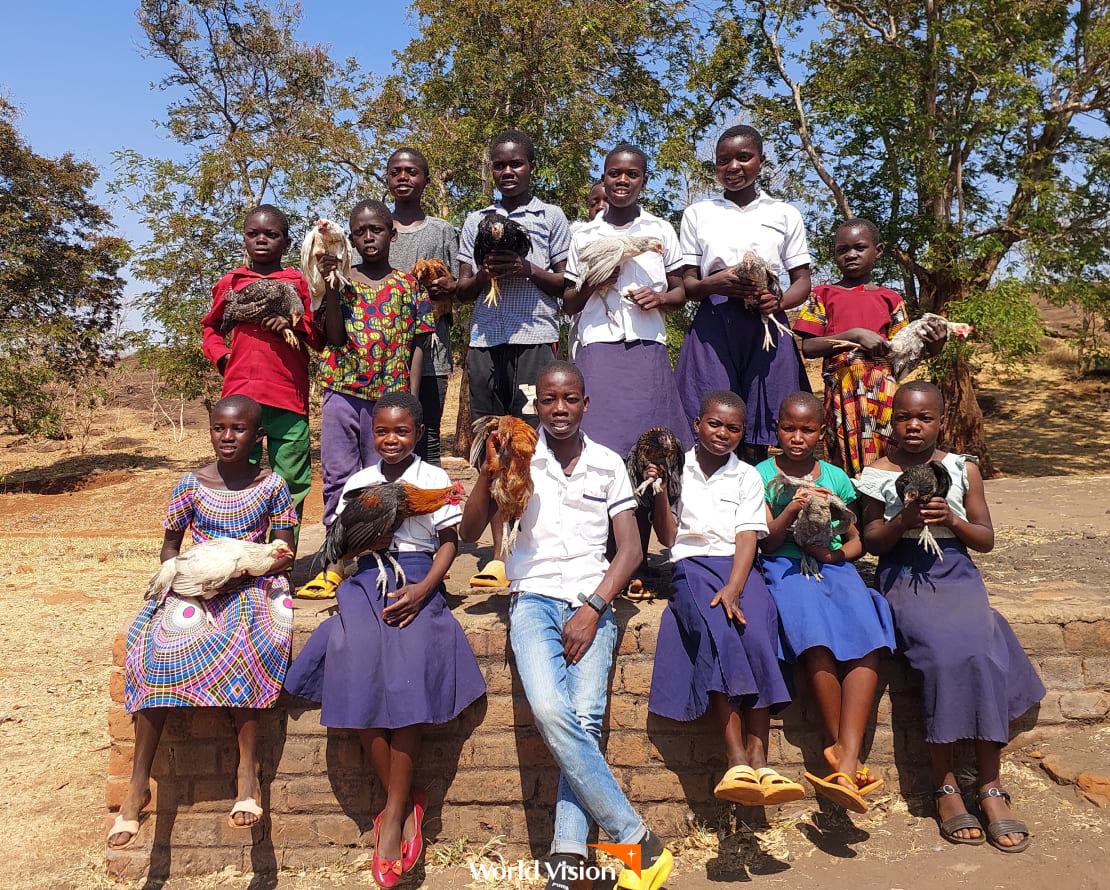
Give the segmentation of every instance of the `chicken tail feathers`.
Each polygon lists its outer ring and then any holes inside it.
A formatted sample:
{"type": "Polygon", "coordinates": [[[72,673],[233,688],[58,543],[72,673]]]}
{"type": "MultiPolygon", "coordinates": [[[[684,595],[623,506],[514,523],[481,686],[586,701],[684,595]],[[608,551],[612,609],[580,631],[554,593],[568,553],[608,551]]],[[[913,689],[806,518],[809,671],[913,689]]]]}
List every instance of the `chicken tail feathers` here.
{"type": "Polygon", "coordinates": [[[176,559],[172,558],[163,562],[161,566],[151,579],[144,596],[146,600],[156,599],[160,601],[171,589],[176,572],[176,559]]]}
{"type": "Polygon", "coordinates": [[[472,426],[473,437],[469,459],[472,466],[480,468],[485,454],[488,438],[499,422],[498,416],[484,416],[475,420],[472,426]]]}

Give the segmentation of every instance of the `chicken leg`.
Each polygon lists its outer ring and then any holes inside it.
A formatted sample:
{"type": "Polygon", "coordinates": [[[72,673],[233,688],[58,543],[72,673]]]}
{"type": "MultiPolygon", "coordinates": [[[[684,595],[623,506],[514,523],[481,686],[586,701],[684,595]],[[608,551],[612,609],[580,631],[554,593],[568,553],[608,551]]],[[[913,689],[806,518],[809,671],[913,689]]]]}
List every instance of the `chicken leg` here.
{"type": "Polygon", "coordinates": [[[792,336],[792,332],[790,328],[784,325],[773,315],[769,316],[763,316],[762,320],[765,330],[763,342],[763,351],[771,351],[776,345],[774,339],[772,338],[770,326],[772,322],[782,335],[792,336]]]}

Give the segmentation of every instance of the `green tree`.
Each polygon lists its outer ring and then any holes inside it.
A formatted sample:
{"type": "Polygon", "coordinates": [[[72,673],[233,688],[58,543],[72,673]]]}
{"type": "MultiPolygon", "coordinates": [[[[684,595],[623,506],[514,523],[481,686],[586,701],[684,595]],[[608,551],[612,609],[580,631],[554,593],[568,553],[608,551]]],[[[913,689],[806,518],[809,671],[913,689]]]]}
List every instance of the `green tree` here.
{"type": "Polygon", "coordinates": [[[0,97],[0,398],[10,423],[19,432],[62,434],[56,387],[73,385],[114,360],[115,329],[120,309],[124,283],[119,273],[129,254],[124,240],[112,235],[111,215],[94,201],[90,192],[97,179],[96,168],[67,154],[53,160],[36,154],[17,131],[15,107],[0,97]]]}
{"type": "Polygon", "coordinates": [[[248,208],[267,201],[282,207],[294,222],[293,238],[297,244],[299,225],[316,213],[329,213],[348,204],[368,173],[362,165],[365,148],[356,99],[364,87],[352,61],[337,66],[322,46],[302,43],[294,37],[301,10],[294,4],[269,5],[253,0],[142,0],[137,17],[147,41],[145,53],[167,65],[170,72],[154,85],[170,95],[164,128],[183,149],[183,160],[149,159],[129,150],[118,153],[114,189],[139,215],[151,237],[136,253],[135,272],[152,286],[142,299],[153,330],[144,358],[159,372],[163,394],[178,399],[212,395],[219,383],[201,351],[200,320],[211,301],[211,286],[220,274],[244,262],[239,231],[248,208]]]}
{"type": "MultiPolygon", "coordinates": [[[[692,68],[690,85],[702,104],[722,113],[746,111],[767,128],[781,163],[798,174],[811,195],[825,195],[816,231],[829,232],[834,218],[866,214],[879,223],[907,296],[923,310],[945,313],[950,306],[986,298],[997,271],[1026,245],[1025,261],[1075,284],[1105,261],[1105,230],[1087,224],[1097,203],[1085,186],[1100,161],[1100,139],[1091,139],[1091,126],[1104,132],[1110,101],[1110,25],[1107,0],[1053,3],[1028,0],[858,0],[854,2],[759,0],[726,5],[712,23],[713,43],[692,68]]],[[[946,418],[948,446],[981,454],[987,473],[991,467],[974,392],[970,354],[952,349],[952,364],[944,378],[950,409],[946,418]]],[[[1004,348],[1015,328],[1010,327],[997,345],[1004,348]]]]}

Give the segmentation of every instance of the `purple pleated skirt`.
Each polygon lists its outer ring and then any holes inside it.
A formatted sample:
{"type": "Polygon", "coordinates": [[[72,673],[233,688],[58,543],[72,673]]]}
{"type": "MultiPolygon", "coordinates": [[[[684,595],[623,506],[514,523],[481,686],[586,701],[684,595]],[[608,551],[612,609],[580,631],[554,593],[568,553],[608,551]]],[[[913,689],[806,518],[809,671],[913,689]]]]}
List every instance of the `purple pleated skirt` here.
{"type": "MultiPolygon", "coordinates": [[[[764,326],[758,313],[745,308],[742,301],[725,299],[717,304],[712,297],[701,303],[682,346],[675,373],[684,409],[690,424],[698,416],[701,400],[709,391],[730,390],[741,396],[747,405],[744,443],[751,445],[777,445],[775,427],[779,405],[784,397],[799,390],[811,391],[794,338],[783,334],[771,326],[775,345],[771,351],[763,350],[764,326]]],[[[785,325],[789,323],[784,311],[775,316],[785,325]]]]}
{"type": "Polygon", "coordinates": [[[625,458],[640,435],[657,425],[671,429],[686,450],[694,446],[692,426],[683,409],[675,377],[665,345],[657,342],[637,340],[612,343],[591,343],[577,350],[575,363],[583,375],[590,404],[582,422],[582,430],[592,439],[625,458]]]}
{"type": "MultiPolygon", "coordinates": [[[[315,631],[286,674],[285,687],[291,694],[321,703],[321,724],[332,728],[395,729],[417,724],[439,724],[449,722],[485,692],[484,679],[462,628],[447,607],[442,585],[429,597],[413,622],[404,628],[388,625],[382,618],[382,611],[391,601],[382,597],[377,585],[378,571],[372,559],[360,560],[359,571],[341,584],[337,591],[339,613],[324,621],[315,631]]],[[[424,551],[394,554],[412,584],[427,576],[433,555],[424,551]]],[[[393,569],[386,566],[390,592],[396,589],[393,569]]]]}
{"type": "Polygon", "coordinates": [[[1010,738],[1010,723],[1042,699],[1046,689],[1006,620],[991,605],[981,576],[963,544],[951,538],[941,538],[943,562],[924,549],[915,539],[902,539],[892,551],[880,558],[877,581],[893,612],[898,643],[913,668],[922,674],[926,742],[946,743],[964,739],[986,740],[1006,744],[1010,738]]]}
{"type": "Polygon", "coordinates": [[[753,568],[750,572],[739,603],[747,623],[742,627],[728,620],[720,606],[710,608],[710,603],[727,580],[732,566],[732,557],[706,557],[683,558],[675,563],[672,597],[661,619],[648,706],[652,713],[678,721],[694,721],[708,710],[710,692],[724,693],[737,707],[781,709],[792,699],[777,654],[778,638],[778,617],[774,602],[760,574],[753,568]]]}

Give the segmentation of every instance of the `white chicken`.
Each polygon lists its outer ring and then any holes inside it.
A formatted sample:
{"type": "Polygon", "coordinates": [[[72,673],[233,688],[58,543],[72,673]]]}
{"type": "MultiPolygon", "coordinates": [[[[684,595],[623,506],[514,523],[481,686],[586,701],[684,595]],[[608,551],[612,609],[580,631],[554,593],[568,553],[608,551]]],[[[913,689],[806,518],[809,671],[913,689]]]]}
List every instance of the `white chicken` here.
{"type": "MultiPolygon", "coordinates": [[[[276,566],[295,555],[288,544],[279,540],[267,543],[257,543],[230,538],[218,537],[198,543],[177,557],[166,560],[150,581],[145,596],[147,600],[164,598],[171,591],[178,596],[200,599],[201,603],[218,595],[230,582],[248,575],[258,577],[273,573],[276,566]]],[[[209,624],[214,621],[208,610],[204,609],[209,624]]]]}
{"type": "Polygon", "coordinates": [[[927,331],[939,327],[947,331],[948,335],[964,339],[973,332],[973,326],[965,323],[953,322],[933,313],[926,313],[919,318],[911,322],[890,340],[888,356],[894,377],[900,381],[926,358],[926,343],[923,336],[927,331]]]}
{"type": "MultiPolygon", "coordinates": [[[[627,260],[649,252],[663,253],[664,245],[658,238],[635,236],[623,236],[617,235],[596,239],[581,248],[578,255],[580,285],[597,285],[613,276],[627,260]]],[[[607,315],[612,319],[614,314],[606,298],[606,292],[601,292],[600,296],[607,315]]]]}
{"type": "Polygon", "coordinates": [[[338,223],[325,219],[319,219],[315,226],[310,227],[306,233],[301,250],[301,270],[307,280],[311,294],[311,308],[315,313],[322,303],[328,284],[336,288],[348,284],[351,271],[351,248],[347,235],[338,223]],[[319,261],[326,253],[335,256],[339,262],[338,268],[330,274],[327,283],[319,268],[319,261]]]}

